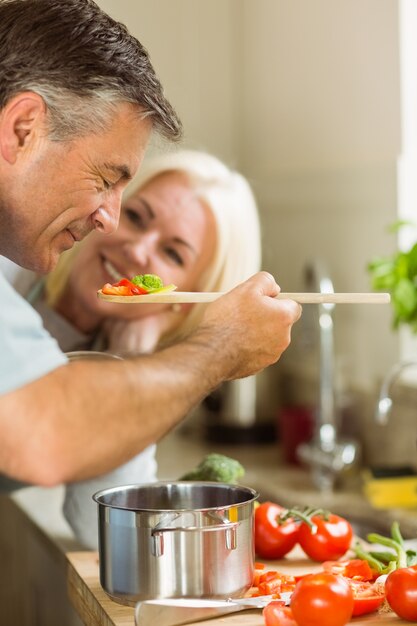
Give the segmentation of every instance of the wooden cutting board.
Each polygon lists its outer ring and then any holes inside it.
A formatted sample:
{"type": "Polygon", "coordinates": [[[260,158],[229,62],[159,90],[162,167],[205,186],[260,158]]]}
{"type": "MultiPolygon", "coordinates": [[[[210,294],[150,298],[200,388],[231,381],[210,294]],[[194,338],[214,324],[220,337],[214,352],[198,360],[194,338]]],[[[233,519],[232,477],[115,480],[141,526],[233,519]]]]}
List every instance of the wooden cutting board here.
{"type": "MultiPolygon", "coordinates": [[[[113,601],[108,597],[100,586],[99,577],[98,554],[94,552],[67,553],[68,565],[68,591],[70,599],[86,626],[134,626],[134,609],[119,604],[113,601]]],[[[321,569],[320,564],[314,563],[304,558],[300,549],[296,547],[285,560],[268,562],[267,568],[289,574],[296,575],[315,572],[321,569]]],[[[262,612],[258,610],[251,610],[207,620],[194,622],[194,626],[264,626],[262,612]]],[[[355,618],[349,623],[356,626],[405,626],[410,624],[391,613],[381,615],[373,613],[369,616],[355,618]]]]}

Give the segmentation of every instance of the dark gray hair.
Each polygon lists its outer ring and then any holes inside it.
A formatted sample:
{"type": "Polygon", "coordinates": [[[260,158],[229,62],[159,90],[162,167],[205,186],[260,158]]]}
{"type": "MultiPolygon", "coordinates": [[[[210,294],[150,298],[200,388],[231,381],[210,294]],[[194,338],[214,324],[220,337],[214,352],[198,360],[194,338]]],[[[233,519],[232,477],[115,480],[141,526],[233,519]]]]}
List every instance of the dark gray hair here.
{"type": "Polygon", "coordinates": [[[14,96],[23,91],[34,91],[43,98],[48,108],[50,139],[61,140],[107,128],[112,112],[121,101],[139,105],[143,117],[150,117],[154,129],[169,140],[178,140],[182,133],[181,121],[165,97],[146,50],[137,39],[130,34],[124,25],[114,20],[99,8],[93,0],[0,0],[0,110],[14,96]]]}

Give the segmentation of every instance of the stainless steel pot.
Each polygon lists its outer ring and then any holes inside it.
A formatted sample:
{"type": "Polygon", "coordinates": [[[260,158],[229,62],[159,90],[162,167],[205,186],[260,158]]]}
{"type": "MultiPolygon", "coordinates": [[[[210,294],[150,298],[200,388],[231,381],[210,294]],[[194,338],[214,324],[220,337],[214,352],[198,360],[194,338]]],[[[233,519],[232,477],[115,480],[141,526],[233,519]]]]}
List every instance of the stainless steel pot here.
{"type": "Polygon", "coordinates": [[[254,503],[259,495],[251,488],[220,483],[180,481],[124,486],[103,490],[92,496],[98,505],[99,531],[100,581],[106,593],[117,602],[133,606],[139,601],[155,598],[198,597],[222,598],[242,595],[252,584],[254,569],[254,503]]]}

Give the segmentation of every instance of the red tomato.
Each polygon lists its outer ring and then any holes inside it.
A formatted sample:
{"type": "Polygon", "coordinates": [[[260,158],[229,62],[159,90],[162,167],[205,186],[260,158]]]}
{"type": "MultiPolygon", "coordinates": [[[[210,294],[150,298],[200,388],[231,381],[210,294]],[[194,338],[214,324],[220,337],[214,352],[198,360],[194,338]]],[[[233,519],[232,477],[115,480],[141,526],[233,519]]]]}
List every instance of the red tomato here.
{"type": "Polygon", "coordinates": [[[348,559],[350,560],[334,561],[327,561],[323,562],[323,567],[324,571],[349,578],[362,581],[370,581],[375,579],[379,574],[372,569],[367,561],[360,559],[348,559]]]}
{"type": "Polygon", "coordinates": [[[374,583],[349,579],[349,583],[351,587],[354,597],[354,606],[352,614],[352,617],[363,615],[376,611],[384,601],[385,597],[385,593],[380,591],[375,587],[374,583]]]}
{"type": "Polygon", "coordinates": [[[344,626],[350,619],[353,611],[354,601],[352,589],[346,579],[326,572],[308,575],[298,582],[291,597],[291,606],[294,617],[298,626],[344,626]]]}
{"type": "Polygon", "coordinates": [[[263,615],[266,626],[298,626],[294,619],[290,608],[283,606],[283,601],[271,601],[263,610],[263,615]]]}
{"type": "Polygon", "coordinates": [[[313,560],[322,562],[329,560],[335,560],[343,556],[349,550],[353,536],[353,531],[349,522],[345,519],[335,514],[330,513],[326,515],[321,514],[315,515],[311,518],[311,522],[317,527],[315,533],[307,523],[303,522],[299,529],[298,540],[300,545],[308,557],[313,560]]]}
{"type": "Polygon", "coordinates": [[[417,565],[409,567],[397,569],[390,573],[386,581],[385,586],[386,598],[392,610],[400,617],[405,620],[412,621],[417,621],[417,565]]]}
{"type": "Polygon", "coordinates": [[[270,502],[264,502],[255,509],[255,551],[258,556],[268,559],[279,559],[286,555],[295,545],[298,539],[299,524],[292,519],[280,522],[279,517],[285,509],[277,504],[270,502]]]}

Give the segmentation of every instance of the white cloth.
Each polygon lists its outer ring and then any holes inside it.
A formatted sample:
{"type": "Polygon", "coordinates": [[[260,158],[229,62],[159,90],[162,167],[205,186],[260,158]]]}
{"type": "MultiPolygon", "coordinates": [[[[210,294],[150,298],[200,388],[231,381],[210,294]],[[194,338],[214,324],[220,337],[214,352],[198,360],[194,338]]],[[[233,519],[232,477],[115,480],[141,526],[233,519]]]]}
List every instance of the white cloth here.
{"type": "Polygon", "coordinates": [[[4,394],[17,389],[45,375],[58,367],[67,363],[67,359],[58,346],[57,342],[44,329],[41,318],[34,310],[13,288],[0,272],[0,394],[4,394]]]}
{"type": "MultiPolygon", "coordinates": [[[[106,474],[93,479],[72,483],[66,486],[63,508],[63,513],[78,540],[87,548],[96,550],[98,546],[98,535],[97,506],[92,497],[95,492],[109,487],[140,483],[154,482],[156,478],[157,464],[155,458],[156,445],[151,445],[127,463],[106,474]]],[[[31,306],[18,295],[12,287],[8,286],[32,317],[36,317],[38,329],[56,348],[57,353],[65,363],[67,358],[59,350],[55,340],[42,327],[42,322],[48,330],[56,339],[61,349],[67,351],[89,349],[92,338],[84,335],[64,318],[47,306],[42,297],[42,291],[39,291],[40,297],[33,301],[31,306]]],[[[7,274],[9,279],[20,292],[25,295],[32,291],[37,278],[35,274],[23,269],[0,257],[0,270],[7,274]]],[[[2,291],[0,291],[0,351],[2,346],[2,324],[3,302],[2,291]]],[[[42,354],[39,350],[37,354],[40,360],[42,354]]],[[[0,354],[0,358],[6,353],[2,350],[0,354]]],[[[0,360],[0,376],[2,364],[0,360]]]]}
{"type": "Polygon", "coordinates": [[[155,482],[156,478],[157,464],[155,458],[156,445],[152,445],[127,463],[107,474],[93,479],[70,484],[66,486],[63,510],[64,515],[78,540],[87,548],[93,550],[98,550],[98,524],[97,505],[93,499],[93,495],[100,490],[117,486],[147,483],[155,482]]]}

